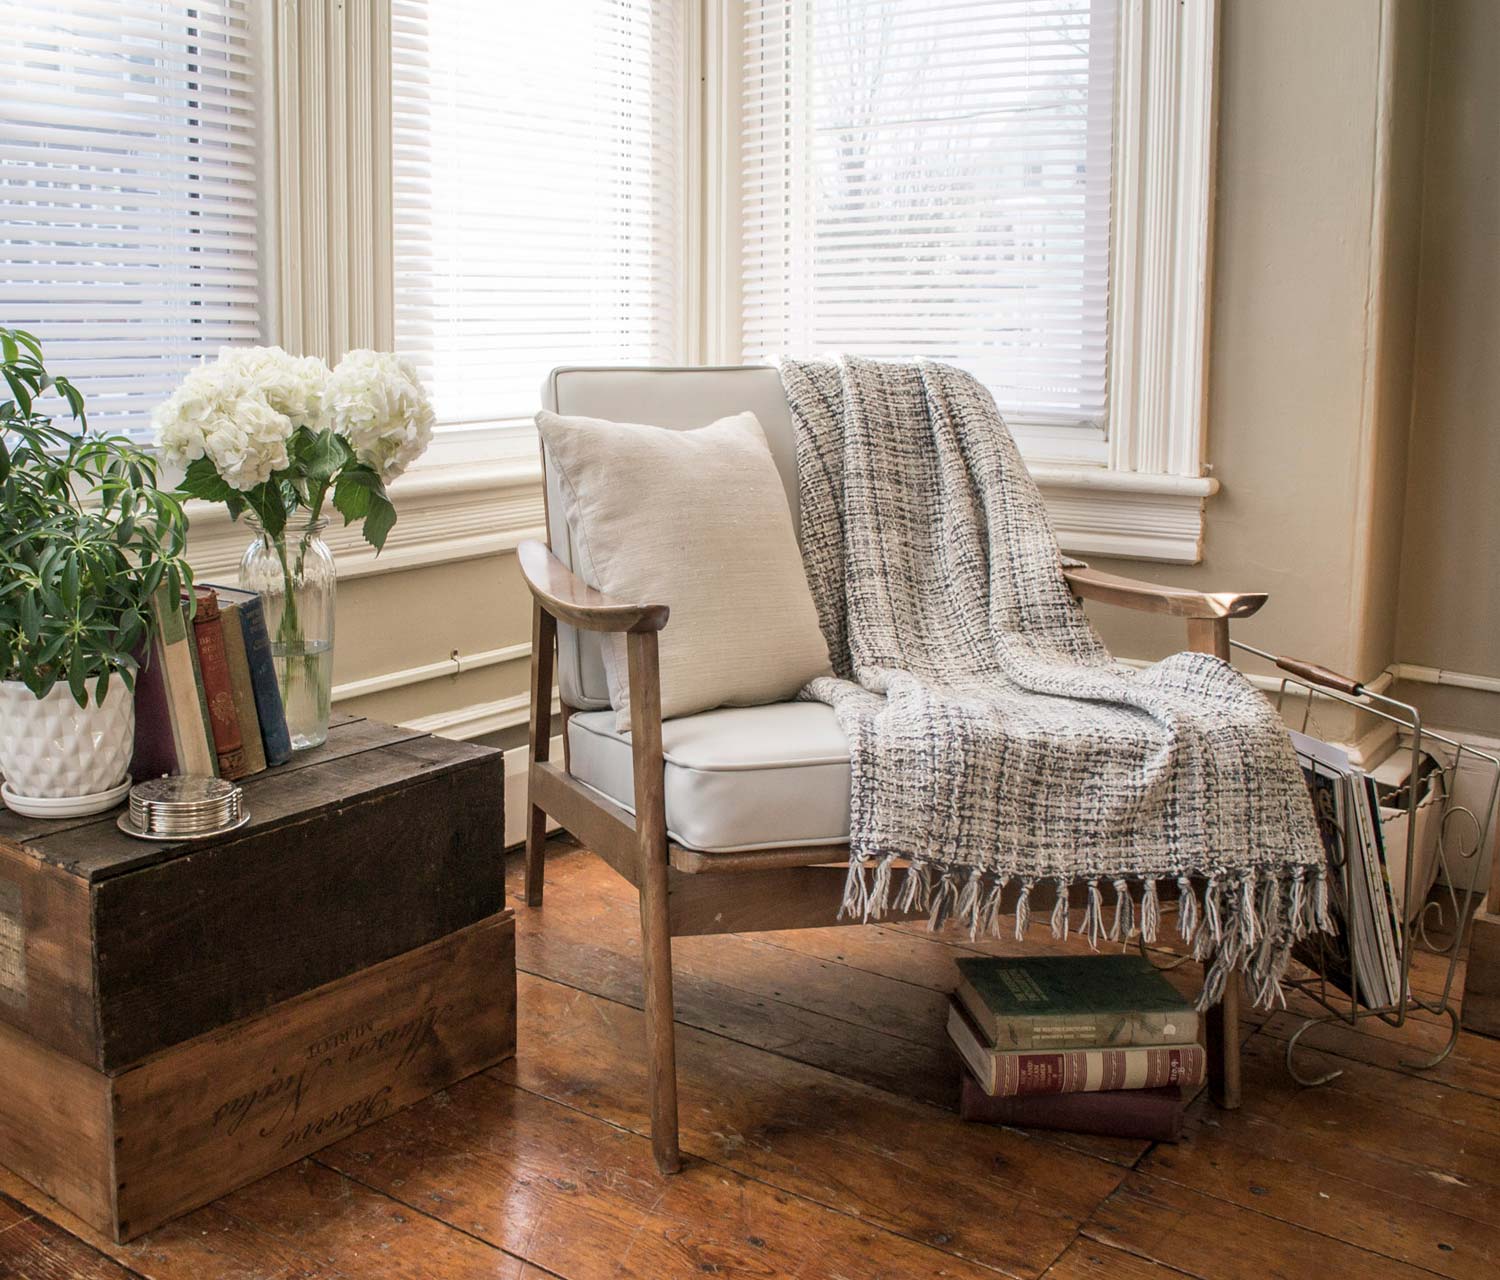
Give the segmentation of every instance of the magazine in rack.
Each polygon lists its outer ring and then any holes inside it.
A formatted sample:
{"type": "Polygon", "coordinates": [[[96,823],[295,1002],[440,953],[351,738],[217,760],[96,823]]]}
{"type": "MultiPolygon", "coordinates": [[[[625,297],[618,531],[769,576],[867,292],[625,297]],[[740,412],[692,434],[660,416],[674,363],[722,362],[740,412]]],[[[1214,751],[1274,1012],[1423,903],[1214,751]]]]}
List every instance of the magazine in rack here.
{"type": "Polygon", "coordinates": [[[1389,876],[1374,780],[1351,764],[1345,751],[1294,730],[1291,736],[1309,786],[1329,867],[1329,904],[1335,933],[1298,947],[1297,958],[1370,1009],[1383,1009],[1400,1002],[1403,918],[1389,876]]]}

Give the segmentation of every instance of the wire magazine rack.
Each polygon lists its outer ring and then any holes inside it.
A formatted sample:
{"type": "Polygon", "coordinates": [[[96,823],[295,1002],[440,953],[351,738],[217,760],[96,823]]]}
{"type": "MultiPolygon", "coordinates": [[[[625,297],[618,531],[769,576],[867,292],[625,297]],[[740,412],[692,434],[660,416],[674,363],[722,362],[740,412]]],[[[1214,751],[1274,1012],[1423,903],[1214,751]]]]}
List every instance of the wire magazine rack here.
{"type": "MultiPolygon", "coordinates": [[[[1275,703],[1282,712],[1288,695],[1304,698],[1301,729],[1308,734],[1319,701],[1340,703],[1395,725],[1399,752],[1410,752],[1410,773],[1400,789],[1405,816],[1404,887],[1398,917],[1399,980],[1395,1001],[1380,1005],[1365,1004],[1352,974],[1347,992],[1327,978],[1334,962],[1321,935],[1312,944],[1320,964],[1308,965],[1310,976],[1288,975],[1282,983],[1320,1005],[1326,1012],[1305,1017],[1285,1046],[1287,1072],[1302,1086],[1318,1086],[1342,1074],[1337,1070],[1318,1075],[1299,1071],[1296,1056],[1303,1034],[1314,1026],[1337,1021],[1352,1026],[1370,1017],[1399,1028],[1416,1009],[1449,1020],[1449,1034],[1441,1050],[1428,1059],[1401,1063],[1412,1070],[1432,1069],[1445,1060],[1456,1045],[1460,1024],[1452,990],[1477,898],[1484,896],[1478,875],[1500,789],[1500,759],[1424,726],[1418,709],[1322,667],[1231,640],[1232,647],[1274,664],[1283,673],[1275,703]],[[1419,875],[1419,811],[1425,801],[1440,807],[1427,821],[1436,824],[1436,891],[1413,910],[1413,893],[1428,894],[1428,886],[1419,875]],[[1413,956],[1417,948],[1446,959],[1440,991],[1437,995],[1412,992],[1410,979],[1413,956]],[[1457,780],[1464,769],[1481,769],[1489,778],[1480,812],[1456,802],[1457,780]],[[1436,765],[1423,771],[1430,757],[1436,765]]],[[[1351,858],[1340,858],[1345,903],[1351,902],[1351,858]]],[[[1340,829],[1336,840],[1347,850],[1352,834],[1340,829]]]]}

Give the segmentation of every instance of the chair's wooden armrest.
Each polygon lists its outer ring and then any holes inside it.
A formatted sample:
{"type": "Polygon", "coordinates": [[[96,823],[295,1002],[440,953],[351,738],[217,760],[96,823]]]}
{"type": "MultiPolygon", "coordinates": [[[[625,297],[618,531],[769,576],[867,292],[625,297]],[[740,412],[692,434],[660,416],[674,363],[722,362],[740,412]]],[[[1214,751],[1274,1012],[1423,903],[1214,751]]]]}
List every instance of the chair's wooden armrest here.
{"type": "Polygon", "coordinates": [[[1064,568],[1064,575],[1076,597],[1149,612],[1187,618],[1238,618],[1252,615],[1262,607],[1268,598],[1266,593],[1205,592],[1140,581],[1087,568],[1064,568]]]}
{"type": "Polygon", "coordinates": [[[613,599],[581,581],[539,541],[525,540],[520,543],[517,552],[522,574],[533,596],[549,614],[560,621],[584,630],[603,632],[644,632],[661,630],[667,622],[670,608],[664,604],[626,602],[613,599]]]}

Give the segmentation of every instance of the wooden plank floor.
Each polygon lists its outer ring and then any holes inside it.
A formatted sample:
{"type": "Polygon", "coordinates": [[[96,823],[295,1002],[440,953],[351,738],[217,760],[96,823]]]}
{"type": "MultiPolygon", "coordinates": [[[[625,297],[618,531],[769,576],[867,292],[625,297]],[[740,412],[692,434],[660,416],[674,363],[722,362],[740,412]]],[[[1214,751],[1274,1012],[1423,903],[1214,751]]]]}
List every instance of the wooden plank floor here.
{"type": "MultiPolygon", "coordinates": [[[[1286,1076],[1281,1055],[1298,1022],[1287,1012],[1247,1021],[1244,1109],[1226,1114],[1199,1097],[1180,1145],[1157,1145],[964,1125],[950,1112],[959,1070],[941,1029],[956,955],[1016,949],[903,926],[678,940],[675,945],[684,1170],[676,1179],[656,1174],[647,1141],[636,904],[629,888],[590,854],[559,843],[551,859],[544,910],[518,909],[520,1056],[124,1247],[109,1244],[15,1177],[0,1171],[0,1276],[105,1280],[361,1280],[734,1277],[857,1280],[1012,1276],[1070,1280],[1494,1276],[1500,1259],[1500,1043],[1464,1034],[1448,1063],[1426,1074],[1402,1063],[1443,1043],[1444,1029],[1428,1018],[1398,1031],[1321,1028],[1310,1036],[1309,1064],[1344,1070],[1330,1086],[1303,1091],[1286,1076]]],[[[1422,965],[1415,984],[1438,982],[1436,965],[1422,965]]]]}

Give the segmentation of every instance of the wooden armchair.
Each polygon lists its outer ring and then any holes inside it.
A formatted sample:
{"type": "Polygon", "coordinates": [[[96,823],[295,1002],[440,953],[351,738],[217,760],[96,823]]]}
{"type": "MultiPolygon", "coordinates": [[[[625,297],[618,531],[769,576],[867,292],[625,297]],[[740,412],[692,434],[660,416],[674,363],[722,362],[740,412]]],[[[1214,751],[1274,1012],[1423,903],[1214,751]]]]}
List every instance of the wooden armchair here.
{"type": "MultiPolygon", "coordinates": [[[[848,763],[837,759],[842,740],[829,709],[810,703],[728,709],[662,722],[656,634],[670,621],[665,603],[609,599],[573,575],[568,535],[549,485],[548,524],[553,550],[536,541],[522,542],[518,558],[533,598],[528,836],[526,850],[526,897],[529,907],[542,906],[546,823],[549,815],[639,890],[654,1156],[663,1173],[679,1169],[671,947],[672,937],[858,923],[837,920],[847,866],[848,763]],[[628,658],[631,730],[628,738],[614,731],[596,655],[600,633],[624,633],[628,658]],[[549,759],[553,674],[560,684],[566,760],[560,767],[549,759]]],[[[750,407],[761,418],[795,512],[796,492],[790,420],[774,369],[559,369],[550,377],[544,399],[558,412],[686,429],[750,407]]],[[[1077,597],[1186,619],[1189,648],[1229,657],[1228,619],[1251,615],[1266,602],[1263,594],[1206,593],[1140,582],[1084,567],[1065,571],[1077,597]]],[[[1210,1087],[1220,1106],[1239,1105],[1238,985],[1232,982],[1208,1019],[1210,1087]]],[[[1040,883],[1032,892],[1032,911],[1048,911],[1053,903],[1040,883]]]]}

